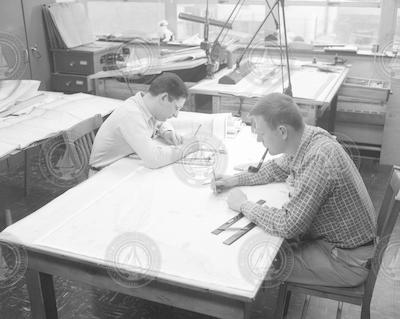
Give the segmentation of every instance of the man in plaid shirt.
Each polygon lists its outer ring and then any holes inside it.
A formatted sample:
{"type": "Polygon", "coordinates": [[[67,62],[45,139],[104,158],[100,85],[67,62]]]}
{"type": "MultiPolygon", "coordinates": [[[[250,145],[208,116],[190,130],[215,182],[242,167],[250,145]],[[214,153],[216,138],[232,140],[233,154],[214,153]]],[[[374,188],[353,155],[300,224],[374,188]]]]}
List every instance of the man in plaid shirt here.
{"type": "Polygon", "coordinates": [[[261,99],[251,111],[256,127],[257,140],[265,145],[271,155],[284,153],[281,157],[268,161],[255,173],[246,172],[233,176],[225,176],[215,180],[215,186],[218,192],[235,186],[244,186],[286,181],[292,189],[289,200],[281,209],[259,205],[248,200],[245,194],[239,189],[233,189],[228,196],[228,204],[231,209],[242,212],[246,217],[270,234],[292,240],[291,246],[294,257],[294,266],[287,278],[278,279],[301,283],[335,286],[356,286],[364,281],[368,273],[366,265],[373,254],[376,223],[374,208],[368,193],[360,175],[352,160],[334,137],[321,128],[305,125],[297,105],[289,96],[273,92],[261,99]]]}

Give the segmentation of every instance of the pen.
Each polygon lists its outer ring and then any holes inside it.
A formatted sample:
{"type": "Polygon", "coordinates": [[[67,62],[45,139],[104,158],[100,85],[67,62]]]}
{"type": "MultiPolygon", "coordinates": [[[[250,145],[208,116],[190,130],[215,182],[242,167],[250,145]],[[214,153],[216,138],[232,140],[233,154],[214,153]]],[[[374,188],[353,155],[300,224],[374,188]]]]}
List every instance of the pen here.
{"type": "Polygon", "coordinates": [[[196,136],[202,125],[203,124],[199,124],[199,125],[195,133],[194,132],[194,136],[196,136]]]}
{"type": "Polygon", "coordinates": [[[260,161],[258,165],[256,166],[258,167],[250,166],[248,168],[248,172],[257,173],[261,167],[268,152],[268,148],[267,148],[260,161]]]}
{"type": "Polygon", "coordinates": [[[214,168],[213,166],[212,171],[214,183],[213,186],[213,193],[216,194],[217,192],[217,190],[215,182],[216,182],[216,178],[214,168]]]}

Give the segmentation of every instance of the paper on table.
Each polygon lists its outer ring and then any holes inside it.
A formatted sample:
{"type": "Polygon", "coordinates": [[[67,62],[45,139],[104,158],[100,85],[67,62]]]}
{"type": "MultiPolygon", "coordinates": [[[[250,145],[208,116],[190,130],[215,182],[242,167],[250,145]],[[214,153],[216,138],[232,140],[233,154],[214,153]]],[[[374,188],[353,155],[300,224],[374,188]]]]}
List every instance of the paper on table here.
{"type": "MultiPolygon", "coordinates": [[[[171,166],[158,170],[138,169],[116,184],[111,186],[99,197],[88,196],[76,190],[64,195],[73,197],[74,202],[79,202],[86,198],[86,205],[71,214],[39,239],[34,244],[81,256],[85,259],[106,262],[112,262],[106,258],[106,251],[116,237],[125,233],[140,232],[150,237],[162,253],[162,261],[159,276],[165,278],[171,278],[184,283],[195,283],[199,286],[208,288],[216,286],[223,290],[232,287],[246,291],[251,291],[255,288],[242,274],[239,267],[238,254],[246,237],[229,247],[221,242],[232,233],[221,234],[217,237],[210,232],[235,214],[227,206],[223,196],[214,196],[207,187],[194,189],[180,181],[174,173],[171,166]]],[[[256,188],[243,188],[253,201],[263,198],[272,206],[280,207],[287,198],[287,193],[283,185],[268,185],[256,188]]],[[[279,247],[280,239],[263,233],[264,238],[275,244],[275,248],[279,247]]],[[[261,229],[253,229],[252,234],[262,234],[261,229]]],[[[125,158],[124,162],[133,161],[125,158]]],[[[245,224],[247,220],[243,219],[242,223],[245,224]]],[[[53,211],[58,208],[53,205],[53,211]]],[[[101,173],[106,174],[110,169],[101,173]]]]}
{"type": "Polygon", "coordinates": [[[14,144],[4,143],[6,142],[0,142],[0,159],[5,156],[9,154],[15,150],[19,148],[19,146],[14,144]]]}
{"type": "Polygon", "coordinates": [[[31,98],[36,95],[39,94],[38,89],[40,85],[40,81],[32,80],[4,80],[0,82],[0,117],[2,116],[1,113],[7,110],[18,102],[21,102],[31,98]]]}
{"type": "Polygon", "coordinates": [[[228,132],[228,125],[234,125],[231,113],[206,114],[191,112],[180,112],[178,118],[174,118],[167,121],[182,135],[193,136],[196,132],[200,124],[201,126],[196,136],[213,136],[221,140],[225,138],[228,132]]]}
{"type": "Polygon", "coordinates": [[[22,148],[26,147],[35,142],[55,135],[74,126],[80,122],[97,114],[104,116],[113,111],[122,101],[85,94],[63,95],[60,98],[32,109],[29,113],[16,116],[3,118],[0,122],[0,142],[14,144],[22,148]]]}

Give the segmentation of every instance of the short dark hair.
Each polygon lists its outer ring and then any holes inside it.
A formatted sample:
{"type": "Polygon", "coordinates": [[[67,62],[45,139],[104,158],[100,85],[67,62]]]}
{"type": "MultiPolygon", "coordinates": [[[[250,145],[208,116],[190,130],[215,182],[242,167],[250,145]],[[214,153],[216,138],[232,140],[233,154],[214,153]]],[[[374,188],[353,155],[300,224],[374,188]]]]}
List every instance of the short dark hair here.
{"type": "Polygon", "coordinates": [[[297,131],[301,129],[304,125],[304,122],[298,106],[290,96],[279,93],[271,93],[261,98],[256,104],[250,112],[250,116],[262,116],[265,121],[269,126],[270,128],[275,129],[282,124],[290,125],[292,127],[297,131]]]}
{"type": "Polygon", "coordinates": [[[185,84],[180,77],[173,73],[167,72],[157,77],[151,84],[149,88],[149,92],[152,96],[156,96],[163,93],[168,93],[170,99],[187,98],[188,94],[187,88],[185,84]]]}

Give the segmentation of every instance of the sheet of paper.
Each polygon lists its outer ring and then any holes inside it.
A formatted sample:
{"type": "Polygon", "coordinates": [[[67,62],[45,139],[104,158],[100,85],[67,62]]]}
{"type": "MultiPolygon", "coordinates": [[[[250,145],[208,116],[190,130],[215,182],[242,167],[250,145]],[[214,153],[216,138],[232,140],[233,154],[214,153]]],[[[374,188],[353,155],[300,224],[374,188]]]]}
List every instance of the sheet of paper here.
{"type": "Polygon", "coordinates": [[[31,98],[38,94],[38,89],[40,85],[40,81],[30,80],[2,80],[0,83],[0,117],[2,117],[2,112],[6,111],[17,103],[22,102],[31,98]]]}
{"type": "Polygon", "coordinates": [[[67,48],[71,48],[96,41],[96,39],[91,26],[83,3],[73,2],[67,3],[58,3],[48,6],[48,10],[52,18],[55,27],[57,28],[58,32],[67,48]]]}

